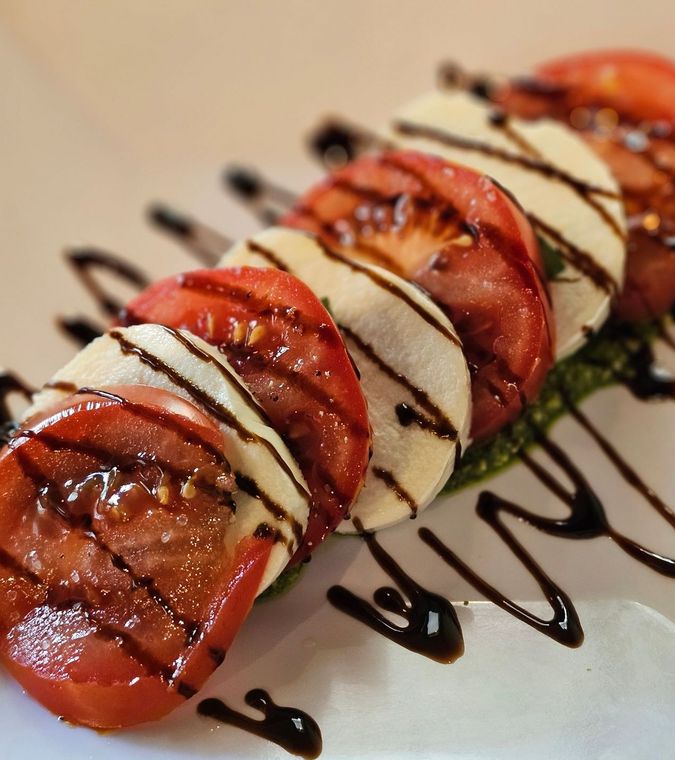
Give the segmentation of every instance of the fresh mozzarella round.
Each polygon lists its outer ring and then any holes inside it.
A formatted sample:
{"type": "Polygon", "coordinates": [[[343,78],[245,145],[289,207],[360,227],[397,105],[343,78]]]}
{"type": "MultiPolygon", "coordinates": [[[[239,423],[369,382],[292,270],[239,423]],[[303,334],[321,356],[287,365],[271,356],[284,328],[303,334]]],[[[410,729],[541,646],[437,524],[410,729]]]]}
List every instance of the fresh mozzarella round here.
{"type": "Polygon", "coordinates": [[[230,366],[217,350],[190,333],[149,324],[125,328],[114,328],[87,346],[50,380],[34,398],[32,407],[25,414],[26,420],[78,389],[137,384],[167,390],[189,401],[214,420],[224,432],[226,444],[226,456],[236,476],[239,488],[234,497],[236,508],[231,537],[233,547],[243,536],[252,534],[264,524],[276,532],[279,538],[272,549],[266,571],[259,589],[259,594],[279,575],[296,549],[307,525],[310,497],[304,480],[292,456],[279,436],[265,422],[254,399],[230,366]]]}
{"type": "Polygon", "coordinates": [[[306,282],[319,297],[325,298],[359,370],[373,432],[373,451],[364,487],[352,511],[352,520],[337,528],[341,532],[376,529],[416,515],[430,503],[451,474],[462,447],[467,441],[471,415],[469,374],[460,343],[448,318],[421,290],[384,269],[350,261],[321,245],[312,235],[284,228],[271,228],[235,246],[220,263],[225,266],[245,265],[282,267],[306,282]]]}
{"type": "Polygon", "coordinates": [[[626,225],[619,188],[606,165],[569,128],[550,120],[528,122],[509,117],[494,118],[494,108],[466,92],[459,91],[450,93],[436,92],[425,95],[397,113],[387,136],[400,146],[434,153],[449,160],[464,164],[491,176],[511,192],[526,211],[539,237],[560,253],[565,268],[549,282],[557,329],[557,358],[561,359],[577,350],[591,333],[599,329],[609,314],[611,300],[623,284],[626,247],[626,225]]]}

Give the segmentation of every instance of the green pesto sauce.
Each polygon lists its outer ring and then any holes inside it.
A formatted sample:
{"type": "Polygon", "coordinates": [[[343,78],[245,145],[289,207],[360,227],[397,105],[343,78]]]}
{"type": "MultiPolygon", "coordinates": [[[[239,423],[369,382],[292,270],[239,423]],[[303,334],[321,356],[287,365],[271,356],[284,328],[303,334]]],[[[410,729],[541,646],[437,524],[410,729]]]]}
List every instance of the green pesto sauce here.
{"type": "MultiPolygon", "coordinates": [[[[536,402],[530,405],[516,421],[489,441],[470,447],[463,456],[459,465],[443,488],[442,493],[451,493],[484,480],[516,461],[520,452],[534,444],[535,430],[546,430],[552,423],[566,412],[569,404],[576,404],[596,390],[624,381],[630,381],[635,375],[634,358],[645,342],[650,342],[658,335],[658,325],[651,323],[640,325],[607,325],[597,334],[591,337],[585,346],[572,356],[556,365],[551,371],[536,402]]],[[[285,570],[259,599],[270,599],[284,593],[298,581],[304,566],[300,565],[285,570]]]]}
{"type": "Polygon", "coordinates": [[[271,585],[256,599],[256,603],[261,601],[265,601],[276,597],[283,594],[296,584],[300,577],[304,569],[305,565],[302,563],[291,567],[287,567],[271,585]]]}
{"type": "Polygon", "coordinates": [[[513,463],[521,452],[533,444],[537,429],[544,430],[567,411],[569,404],[576,404],[596,390],[624,381],[629,381],[635,377],[636,371],[634,364],[636,355],[645,342],[651,342],[656,336],[659,328],[654,324],[616,326],[611,323],[591,338],[583,348],[554,367],[549,374],[536,402],[530,405],[516,421],[487,442],[470,447],[444,487],[443,493],[450,493],[483,480],[513,463]]]}

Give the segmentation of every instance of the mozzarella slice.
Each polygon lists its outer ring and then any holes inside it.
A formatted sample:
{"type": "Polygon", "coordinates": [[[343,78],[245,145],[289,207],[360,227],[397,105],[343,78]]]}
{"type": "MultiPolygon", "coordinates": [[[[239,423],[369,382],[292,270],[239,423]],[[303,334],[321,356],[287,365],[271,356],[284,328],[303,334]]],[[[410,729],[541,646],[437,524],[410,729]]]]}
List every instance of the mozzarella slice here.
{"type": "Polygon", "coordinates": [[[266,424],[256,402],[222,355],[214,348],[190,333],[149,324],[126,328],[114,328],[82,350],[33,398],[33,406],[24,414],[26,419],[82,387],[97,388],[114,385],[137,384],[164,389],[186,399],[214,420],[224,432],[227,444],[225,454],[239,480],[247,484],[247,490],[241,485],[234,497],[236,510],[230,534],[233,546],[243,536],[253,534],[262,523],[279,532],[279,540],[275,543],[259,590],[259,594],[279,575],[296,549],[307,525],[310,497],[306,484],[292,456],[276,432],[266,424]]]}
{"type": "Polygon", "coordinates": [[[352,262],[322,246],[313,236],[295,230],[271,228],[235,246],[222,260],[222,266],[248,265],[281,267],[305,281],[319,297],[326,298],[359,370],[373,430],[373,453],[362,492],[352,510],[352,520],[337,529],[341,532],[380,528],[413,516],[431,502],[452,472],[461,447],[467,443],[470,420],[470,379],[460,343],[448,318],[420,289],[381,268],[352,262]]]}
{"type": "Polygon", "coordinates": [[[562,254],[565,269],[549,284],[557,328],[557,358],[561,359],[577,350],[591,333],[598,330],[609,314],[611,297],[622,287],[625,261],[626,225],[619,188],[606,165],[569,128],[550,120],[528,122],[509,117],[506,121],[491,119],[495,109],[468,93],[458,91],[449,93],[435,92],[425,95],[396,114],[387,137],[400,147],[434,153],[449,160],[469,166],[494,178],[512,193],[528,214],[537,234],[562,254]]]}

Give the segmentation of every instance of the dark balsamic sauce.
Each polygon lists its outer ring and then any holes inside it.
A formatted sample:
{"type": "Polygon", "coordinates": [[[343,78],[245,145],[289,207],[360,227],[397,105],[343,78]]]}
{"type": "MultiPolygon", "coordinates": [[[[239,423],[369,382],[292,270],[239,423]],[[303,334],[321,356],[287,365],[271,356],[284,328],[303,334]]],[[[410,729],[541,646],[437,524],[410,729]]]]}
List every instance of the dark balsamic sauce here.
{"type": "Polygon", "coordinates": [[[488,121],[491,126],[498,130],[519,149],[533,158],[541,160],[542,157],[538,150],[532,145],[519,133],[512,127],[509,117],[504,111],[499,109],[491,112],[488,116],[488,121]]]}
{"type": "Polygon", "coordinates": [[[366,342],[356,333],[345,325],[340,325],[340,330],[356,347],[360,351],[388,377],[409,392],[419,406],[424,410],[425,414],[420,413],[408,404],[403,402],[397,405],[395,409],[400,425],[407,426],[414,422],[440,437],[454,440],[458,440],[458,433],[456,428],[437,405],[431,400],[426,392],[416,387],[404,376],[388,365],[375,351],[371,345],[366,342]]]}
{"type": "Polygon", "coordinates": [[[455,440],[457,439],[457,430],[445,420],[439,420],[431,419],[423,414],[418,410],[406,403],[400,403],[394,408],[399,422],[403,427],[407,427],[413,424],[417,424],[422,429],[430,432],[440,438],[455,440]]]}
{"type": "Polygon", "coordinates": [[[505,162],[515,164],[546,177],[560,181],[567,185],[580,195],[584,197],[592,195],[614,199],[619,198],[618,194],[605,188],[586,182],[547,162],[531,157],[519,155],[480,141],[462,137],[446,130],[405,120],[396,120],[392,126],[395,131],[407,137],[431,140],[448,146],[473,152],[478,152],[491,157],[497,158],[505,162]]]}
{"type": "Polygon", "coordinates": [[[477,506],[477,513],[497,534],[536,581],[546,597],[553,611],[553,617],[548,620],[540,618],[514,602],[480,576],[467,565],[428,528],[423,528],[418,531],[420,538],[477,590],[492,602],[518,619],[561,644],[574,648],[582,644],[584,636],[579,617],[570,598],[544,571],[500,519],[500,512],[513,513],[521,508],[487,491],[480,494],[477,506]]]}
{"type": "Polygon", "coordinates": [[[104,328],[84,317],[56,317],[56,324],[58,329],[79,346],[83,348],[104,333],[104,328]]]}
{"type": "Polygon", "coordinates": [[[675,399],[675,379],[657,366],[652,346],[647,342],[642,342],[633,356],[630,366],[630,372],[624,375],[617,374],[615,379],[623,385],[638,399],[647,401],[654,400],[675,399]]]}
{"type": "Polygon", "coordinates": [[[348,162],[356,158],[364,152],[370,149],[376,149],[383,151],[393,149],[397,146],[393,143],[361,125],[351,124],[341,117],[330,117],[309,136],[308,147],[311,153],[325,166],[330,169],[348,162]]]}
{"type": "Polygon", "coordinates": [[[115,318],[123,308],[123,304],[114,296],[107,292],[98,281],[95,272],[100,271],[112,274],[119,279],[137,289],[144,290],[150,283],[148,277],[134,265],[118,256],[95,248],[70,249],[66,254],[66,260],[74,270],[78,278],[92,297],[96,302],[103,314],[111,318],[115,318]]]}
{"type": "Polygon", "coordinates": [[[276,520],[289,522],[297,544],[300,545],[304,532],[302,526],[296,518],[288,513],[286,509],[263,491],[253,479],[237,471],[236,476],[236,481],[239,489],[262,503],[265,508],[276,520]]]}
{"type": "Polygon", "coordinates": [[[570,405],[569,411],[575,421],[587,431],[617,470],[626,482],[644,498],[665,520],[675,527],[675,513],[656,493],[653,489],[646,484],[633,468],[618,452],[614,447],[591,422],[586,415],[577,408],[570,405]]]}
{"type": "Polygon", "coordinates": [[[8,373],[0,373],[0,445],[6,443],[9,439],[15,427],[13,415],[9,407],[9,398],[17,395],[23,397],[26,401],[30,401],[35,390],[15,374],[7,372],[8,373]]]}
{"type": "Polygon", "coordinates": [[[223,173],[223,181],[226,188],[239,200],[249,207],[253,213],[264,226],[274,225],[278,223],[281,217],[295,202],[297,198],[296,194],[264,178],[255,171],[241,167],[230,167],[223,173]]]}
{"type": "Polygon", "coordinates": [[[176,210],[164,204],[153,204],[148,210],[148,219],[157,229],[165,233],[180,244],[191,254],[206,266],[216,266],[224,253],[232,244],[232,241],[210,227],[201,222],[187,216],[176,210]]]}
{"type": "MultiPolygon", "coordinates": [[[[500,509],[548,534],[564,538],[589,539],[601,536],[609,537],[624,551],[636,560],[662,575],[675,579],[675,560],[652,551],[621,534],[610,525],[600,498],[582,473],[563,449],[540,432],[536,437],[537,442],[552,461],[562,470],[572,483],[572,489],[568,489],[545,467],[525,452],[520,455],[523,462],[542,484],[571,509],[568,517],[558,519],[542,517],[517,505],[505,502],[500,505],[500,509]]],[[[603,449],[613,463],[617,465],[618,455],[608,443],[603,449]]],[[[658,500],[643,494],[658,511],[662,511],[658,500]]],[[[619,470],[629,482],[633,474],[628,467],[619,470]]],[[[589,422],[578,411],[575,418],[583,424],[589,422]]],[[[633,479],[632,486],[638,488],[644,484],[638,479],[633,479]]],[[[670,521],[670,510],[667,506],[663,516],[670,521]]]]}
{"type": "Polygon", "coordinates": [[[461,342],[453,332],[443,323],[425,309],[412,297],[395,283],[372,269],[358,262],[348,258],[326,247],[318,238],[317,243],[322,247],[324,255],[328,258],[339,262],[364,275],[377,285],[403,301],[425,321],[448,340],[456,345],[461,346],[461,342]]]}
{"type": "MultiPolygon", "coordinates": [[[[394,129],[407,137],[428,139],[453,147],[494,157],[506,162],[517,164],[529,170],[566,184],[592,208],[617,236],[624,240],[625,235],[614,218],[597,199],[597,196],[615,198],[616,194],[603,188],[585,182],[543,160],[532,146],[510,127],[508,117],[500,112],[493,112],[488,117],[493,126],[500,129],[524,154],[509,152],[486,143],[461,137],[445,130],[405,121],[394,122],[394,129]]],[[[558,231],[549,227],[546,232],[555,238],[555,242],[564,248],[565,256],[576,266],[592,278],[595,284],[613,294],[618,287],[607,271],[598,266],[591,255],[575,246],[558,231]]],[[[363,137],[358,138],[358,128],[345,129],[342,138],[346,141],[346,135],[353,136],[349,151],[351,156],[366,148],[374,146],[381,150],[387,147],[375,136],[365,131],[363,137]]],[[[330,132],[325,134],[319,130],[311,144],[321,145],[320,158],[324,157],[330,149],[326,144],[331,134],[338,134],[333,122],[330,132]]]]}
{"type": "Polygon", "coordinates": [[[613,296],[617,295],[618,287],[616,282],[603,267],[599,266],[592,255],[577,246],[567,239],[557,230],[535,215],[531,213],[527,215],[530,222],[535,229],[551,239],[564,260],[568,261],[573,266],[592,280],[595,286],[613,296]]]}
{"type": "Polygon", "coordinates": [[[409,507],[410,511],[410,519],[416,519],[419,506],[414,499],[405,488],[401,485],[390,471],[380,467],[375,466],[372,470],[373,475],[380,480],[395,494],[398,499],[409,507]]]}
{"type": "Polygon", "coordinates": [[[281,259],[272,251],[268,248],[261,245],[254,240],[248,239],[246,242],[246,246],[248,250],[260,256],[269,262],[274,267],[281,271],[288,272],[288,269],[281,259]]]}
{"type": "MultiPolygon", "coordinates": [[[[46,476],[34,460],[20,447],[16,447],[14,451],[17,462],[23,473],[32,483],[40,495],[40,503],[51,511],[67,525],[70,530],[80,532],[104,554],[108,555],[113,566],[128,576],[133,588],[143,590],[171,619],[173,623],[186,631],[188,643],[193,641],[199,628],[198,624],[181,616],[159,589],[153,579],[137,572],[121,554],[113,550],[94,525],[91,515],[87,513],[77,514],[71,511],[57,484],[46,476]]],[[[18,437],[31,437],[49,446],[49,436],[33,431],[21,431],[18,437]]],[[[82,450],[88,453],[92,450],[87,448],[82,450]]]]}
{"type": "Polygon", "coordinates": [[[280,746],[292,754],[311,760],[321,755],[323,742],[320,728],[314,719],[305,712],[296,708],[277,705],[264,689],[253,689],[246,694],[245,700],[248,705],[260,711],[264,716],[262,720],[256,720],[232,709],[221,700],[216,698],[201,700],[196,711],[201,715],[241,729],[280,746]]]}
{"type": "Polygon", "coordinates": [[[332,586],[327,593],[328,601],[339,610],[356,619],[400,646],[441,663],[452,663],[464,653],[463,635],[453,605],[446,599],[425,589],[412,579],[380,545],[374,534],[365,532],[362,536],[376,562],[392,579],[408,598],[407,602],[396,588],[382,587],[374,592],[373,598],[376,604],[384,610],[403,618],[407,623],[404,627],[393,623],[380,613],[373,605],[341,586],[332,586]]]}
{"type": "MultiPolygon", "coordinates": [[[[96,275],[99,271],[114,275],[118,279],[138,290],[142,290],[148,286],[151,281],[136,266],[122,258],[111,253],[93,248],[67,250],[66,260],[74,270],[77,277],[94,300],[100,312],[108,318],[116,318],[123,308],[123,304],[100,284],[96,275]]],[[[83,347],[102,335],[106,329],[85,317],[67,317],[57,316],[56,321],[58,329],[79,346],[83,347]]]]}

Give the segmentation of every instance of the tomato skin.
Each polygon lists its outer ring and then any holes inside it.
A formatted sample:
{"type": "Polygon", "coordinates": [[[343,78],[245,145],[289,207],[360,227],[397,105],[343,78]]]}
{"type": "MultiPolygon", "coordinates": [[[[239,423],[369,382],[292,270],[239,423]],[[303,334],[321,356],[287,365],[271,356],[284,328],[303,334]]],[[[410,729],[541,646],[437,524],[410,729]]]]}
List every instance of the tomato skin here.
{"type": "Polygon", "coordinates": [[[462,340],[472,377],[473,404],[472,437],[477,440],[491,437],[520,414],[524,402],[535,399],[554,360],[554,325],[543,277],[543,268],[536,238],[523,212],[502,188],[473,170],[415,151],[394,151],[375,156],[364,156],[337,171],[308,191],[282,221],[286,226],[304,229],[319,235],[330,246],[350,256],[377,263],[421,285],[446,312],[462,340]]]}
{"type": "Polygon", "coordinates": [[[675,167],[675,62],[656,54],[626,50],[608,50],[574,55],[542,64],[535,70],[536,81],[552,87],[551,91],[516,80],[495,94],[495,100],[511,112],[525,118],[552,117],[578,129],[591,148],[607,163],[622,188],[629,231],[625,285],[614,306],[614,312],[621,319],[636,321],[658,318],[675,307],[675,185],[673,180],[675,167]]]}
{"type": "Polygon", "coordinates": [[[602,50],[579,54],[550,61],[538,66],[535,73],[541,78],[568,86],[574,91],[571,95],[571,105],[597,105],[614,109],[621,115],[635,121],[665,122],[675,129],[675,64],[672,60],[654,53],[634,50],[602,50]]]}
{"type": "Polygon", "coordinates": [[[356,373],[338,330],[328,312],[311,290],[297,278],[281,270],[240,267],[195,271],[156,282],[128,304],[119,321],[126,325],[141,322],[152,322],[188,330],[220,349],[247,385],[295,457],[313,495],[308,526],[299,548],[291,561],[293,565],[310,554],[341,521],[362,487],[369,459],[371,436],[366,403],[356,373]]]}
{"type": "Polygon", "coordinates": [[[130,475],[112,497],[89,496],[76,485],[94,469],[109,466],[105,461],[93,465],[86,449],[71,449],[70,441],[99,449],[108,442],[116,462],[129,461],[126,452],[138,451],[191,473],[195,468],[212,468],[215,445],[223,446],[223,436],[211,421],[190,404],[165,392],[138,386],[107,388],[127,400],[124,407],[113,399],[85,393],[63,401],[30,422],[31,436],[21,432],[0,453],[0,536],[0,611],[0,660],[25,689],[48,709],[72,723],[103,729],[119,728],[157,719],[174,709],[205,681],[217,665],[212,652],[225,652],[252,606],[273,544],[270,537],[243,536],[228,551],[222,541],[227,524],[212,497],[198,493],[186,500],[173,495],[159,503],[138,490],[141,481],[130,475]],[[79,495],[60,504],[33,479],[37,470],[63,494],[79,495]],[[110,521],[100,511],[111,505],[126,511],[139,507],[140,514],[110,521]],[[187,640],[181,620],[196,619],[199,633],[187,640]],[[170,546],[158,537],[169,525],[174,532],[170,546]],[[152,593],[136,583],[135,577],[151,579],[152,593]],[[91,528],[79,530],[79,518],[90,514],[91,528]],[[164,674],[164,663],[175,676],[172,686],[164,674]],[[68,516],[65,520],[53,511],[51,504],[68,516]],[[186,565],[194,573],[187,584],[186,565]]]}
{"type": "MultiPolygon", "coordinates": [[[[101,730],[125,728],[162,718],[185,702],[185,698],[157,678],[135,675],[124,682],[98,683],[94,681],[75,681],[69,678],[51,678],[37,673],[7,652],[3,645],[0,649],[0,659],[8,671],[31,696],[56,715],[71,723],[101,730]]],[[[272,544],[270,540],[249,537],[240,543],[233,561],[235,569],[226,583],[226,594],[222,603],[213,608],[210,630],[202,645],[187,660],[181,676],[184,680],[201,685],[211,674],[214,668],[213,660],[208,654],[208,647],[215,644],[220,649],[227,650],[251,609],[258,586],[261,581],[272,544]]]]}

